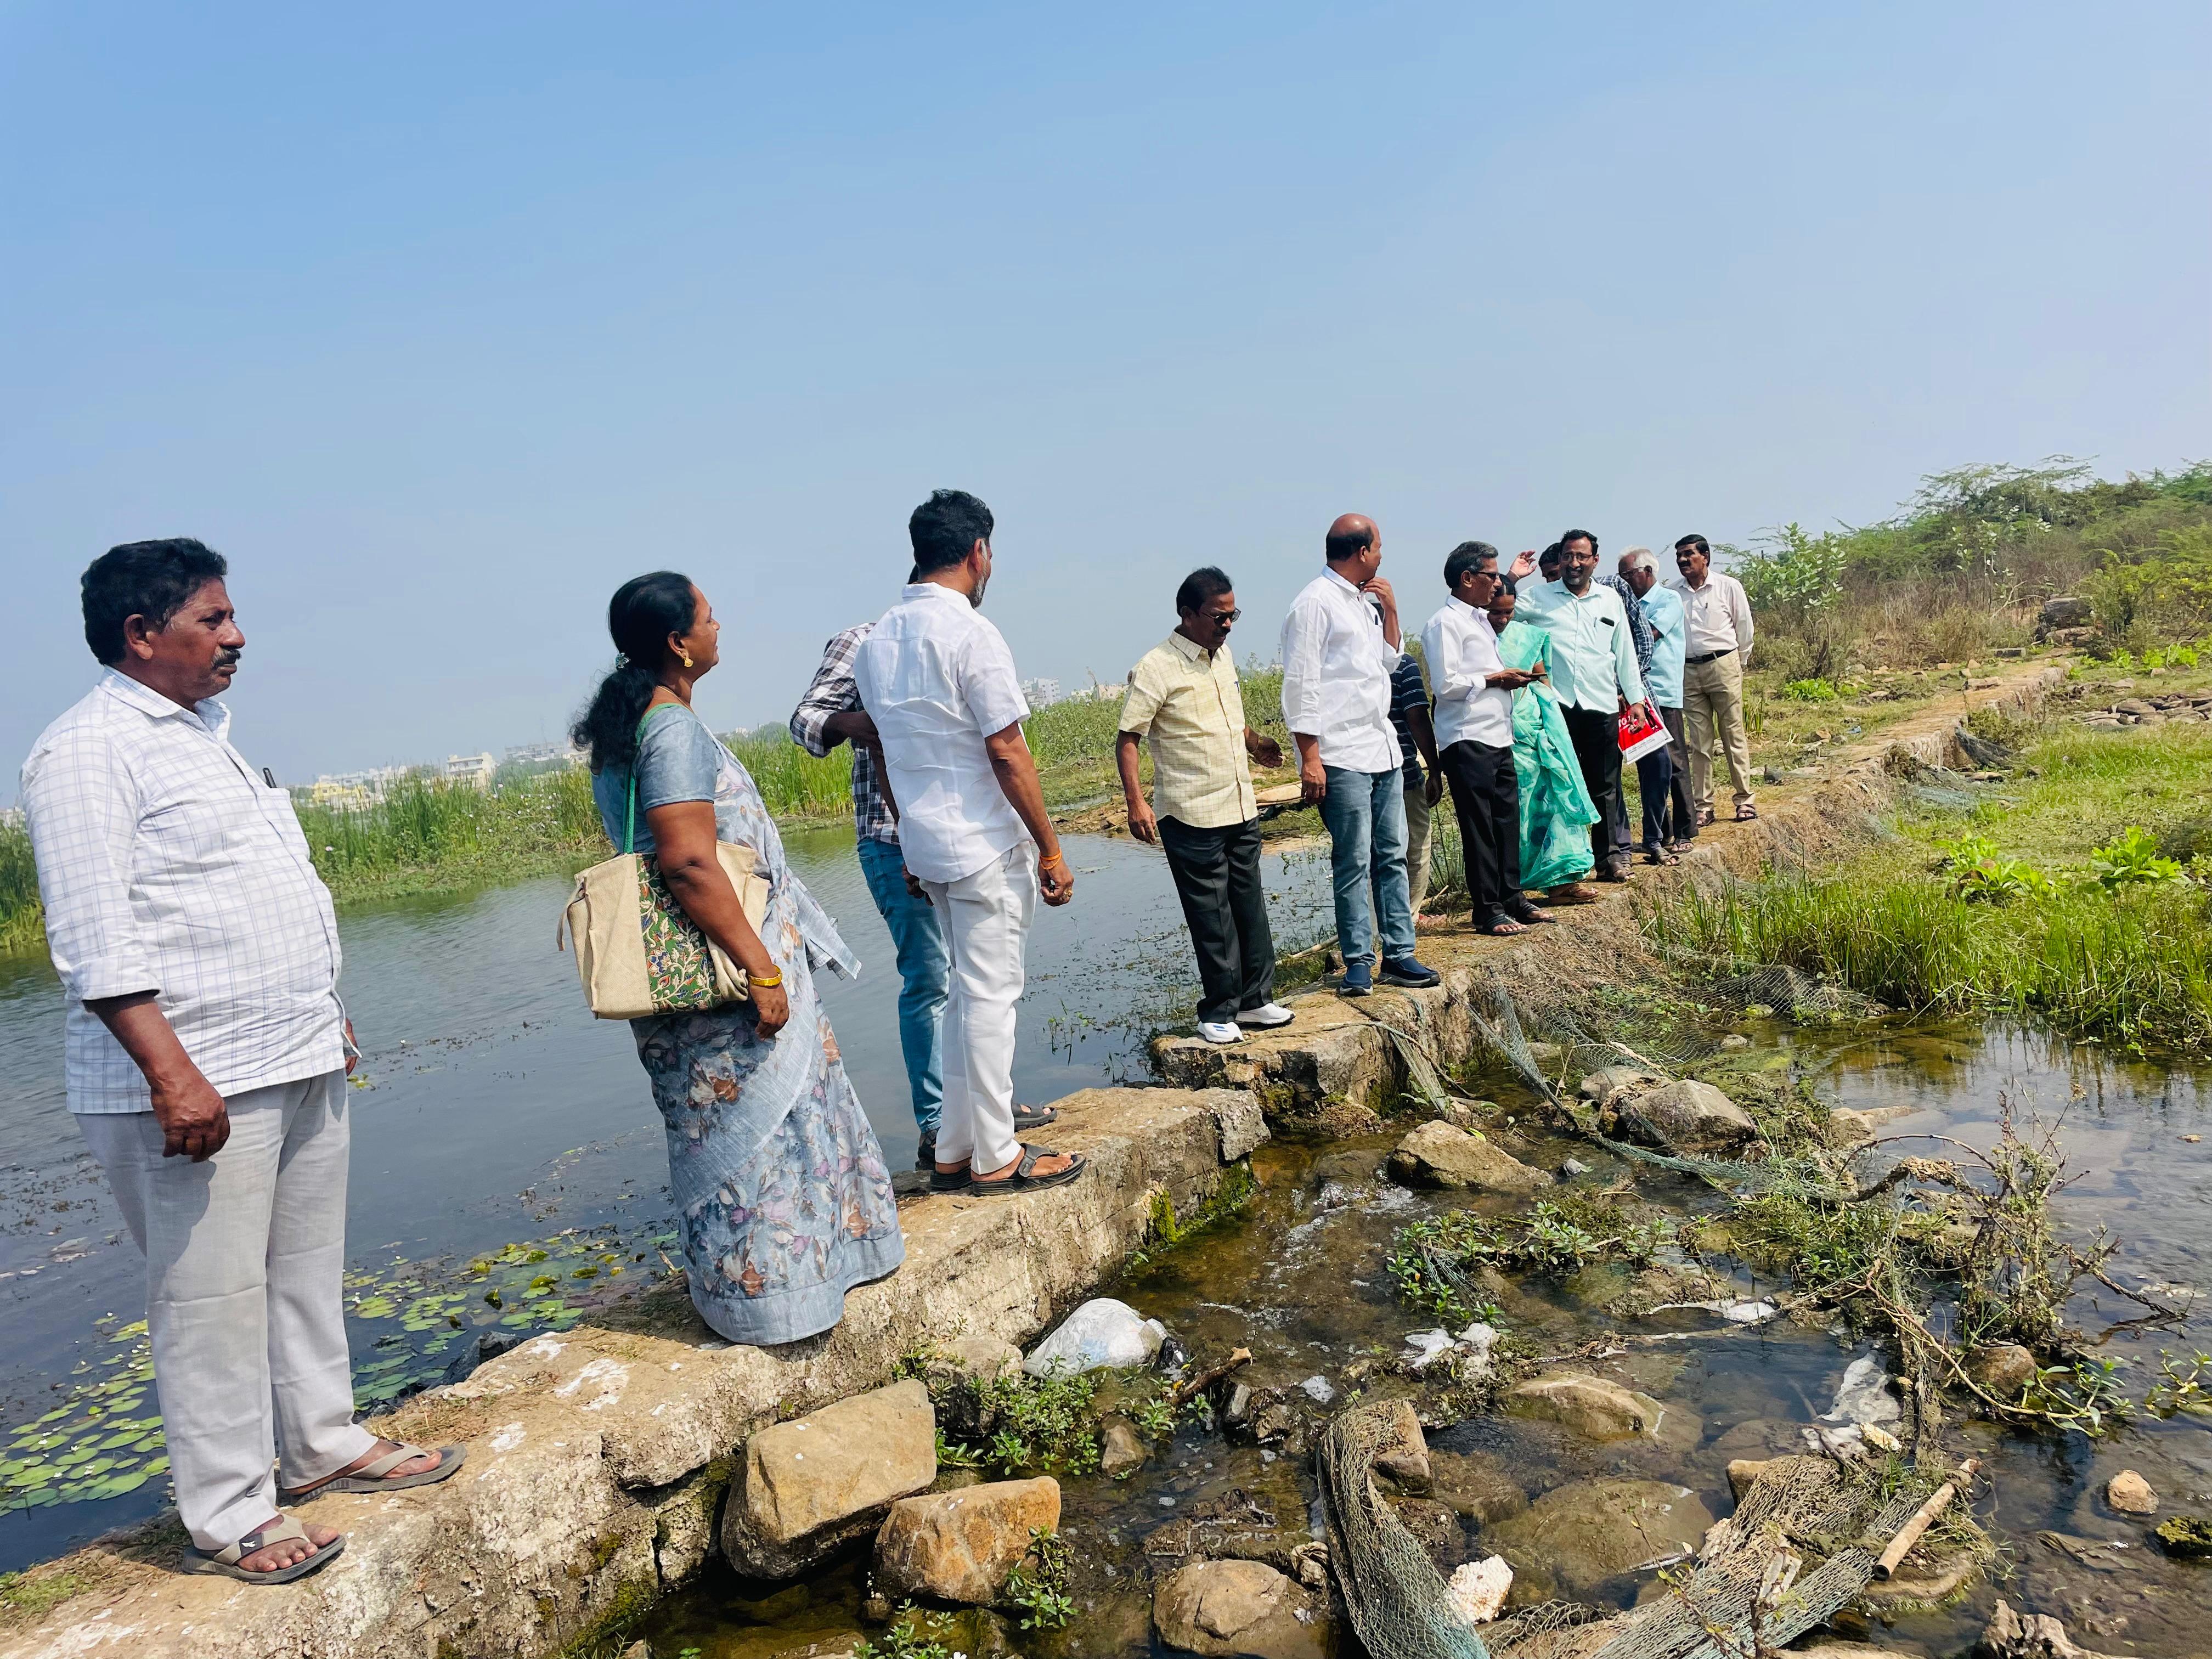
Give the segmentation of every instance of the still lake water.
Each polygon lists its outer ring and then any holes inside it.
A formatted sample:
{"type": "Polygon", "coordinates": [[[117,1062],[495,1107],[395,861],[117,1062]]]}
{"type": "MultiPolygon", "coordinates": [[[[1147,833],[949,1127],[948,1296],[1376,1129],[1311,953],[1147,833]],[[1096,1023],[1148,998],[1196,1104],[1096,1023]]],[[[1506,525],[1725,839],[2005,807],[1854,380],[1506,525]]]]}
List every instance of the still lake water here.
{"type": "MultiPolygon", "coordinates": [[[[626,1026],[592,1019],[582,1001],[572,957],[555,952],[554,928],[570,884],[550,878],[483,892],[402,902],[343,914],[343,991],[365,1054],[354,1122],[348,1232],[350,1260],[362,1276],[392,1277],[397,1265],[465,1259],[575,1230],[617,1240],[647,1239],[668,1219],[665,1138],[626,1026]]],[[[143,1318],[143,1265],[67,1112],[61,1081],[61,992],[43,957],[0,959],[0,1307],[9,1340],[0,1360],[0,1434],[56,1413],[55,1435],[84,1428],[84,1412],[60,1414],[105,1376],[141,1420],[155,1410],[153,1395],[125,1382],[133,1322],[143,1318]]],[[[1040,908],[1030,947],[1015,1075],[1018,1098],[1043,1103],[1087,1085],[1147,1078],[1144,1045],[1155,1028],[1190,1020],[1196,975],[1164,860],[1153,848],[1103,836],[1066,842],[1079,889],[1068,908],[1040,908]]],[[[859,981],[820,980],[846,1065],[895,1170],[912,1165],[917,1139],[897,1036],[896,960],[844,831],[793,833],[787,842],[793,866],[836,921],[865,967],[859,981]]],[[[158,1470],[130,1492],[0,1514],[0,1571],[49,1556],[167,1501],[158,1470]]],[[[1296,848],[1264,860],[1279,950],[1299,948],[1330,932],[1326,860],[1296,848]]],[[[356,1322],[356,1358],[364,1371],[395,1334],[356,1322]]],[[[469,1318],[491,1317],[469,1297],[469,1318]]]]}

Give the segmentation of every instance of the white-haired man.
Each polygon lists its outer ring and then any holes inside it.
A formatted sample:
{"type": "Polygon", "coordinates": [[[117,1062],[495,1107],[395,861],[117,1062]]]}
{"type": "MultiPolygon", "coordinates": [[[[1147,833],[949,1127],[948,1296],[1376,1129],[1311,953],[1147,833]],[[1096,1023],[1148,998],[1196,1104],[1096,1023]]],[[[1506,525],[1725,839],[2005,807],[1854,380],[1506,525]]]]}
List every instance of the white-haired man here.
{"type": "MultiPolygon", "coordinates": [[[[1637,761],[1644,857],[1653,865],[1674,864],[1696,833],[1689,797],[1682,696],[1686,618],[1679,595],[1660,582],[1656,558],[1650,548],[1638,546],[1624,551],[1619,562],[1620,574],[1638,597],[1653,639],[1651,659],[1645,672],[1645,690],[1669,732],[1669,744],[1637,761]]],[[[1617,822],[1620,840],[1627,839],[1625,800],[1617,822]]]]}

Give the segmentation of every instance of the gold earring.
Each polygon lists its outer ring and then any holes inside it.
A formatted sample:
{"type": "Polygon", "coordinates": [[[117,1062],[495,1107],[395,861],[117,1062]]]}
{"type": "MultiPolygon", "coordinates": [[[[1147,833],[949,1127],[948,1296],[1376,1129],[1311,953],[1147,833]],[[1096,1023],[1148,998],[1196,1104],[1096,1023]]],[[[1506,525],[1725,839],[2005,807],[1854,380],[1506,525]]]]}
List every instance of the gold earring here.
{"type": "Polygon", "coordinates": [[[687,653],[680,653],[681,660],[683,667],[688,670],[693,666],[693,659],[687,653]]]}

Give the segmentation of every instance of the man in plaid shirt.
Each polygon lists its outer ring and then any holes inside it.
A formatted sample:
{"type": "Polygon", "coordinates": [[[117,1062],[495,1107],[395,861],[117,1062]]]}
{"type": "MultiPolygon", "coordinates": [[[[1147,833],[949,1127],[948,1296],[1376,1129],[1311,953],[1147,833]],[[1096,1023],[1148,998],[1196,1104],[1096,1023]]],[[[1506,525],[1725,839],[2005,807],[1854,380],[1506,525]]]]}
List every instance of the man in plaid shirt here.
{"type": "Polygon", "coordinates": [[[909,885],[899,843],[896,814],[883,782],[883,760],[876,727],[861,704],[852,665],[860,643],[873,629],[872,622],[848,629],[829,641],[817,672],[790,720],[791,736],[811,755],[824,758],[842,742],[853,745],[851,782],[856,830],[856,853],[874,902],[891,935],[902,984],[899,1000],[900,1036],[921,1144],[917,1168],[932,1168],[941,1105],[941,1019],[947,997],[948,955],[939,921],[926,896],[909,885]]]}

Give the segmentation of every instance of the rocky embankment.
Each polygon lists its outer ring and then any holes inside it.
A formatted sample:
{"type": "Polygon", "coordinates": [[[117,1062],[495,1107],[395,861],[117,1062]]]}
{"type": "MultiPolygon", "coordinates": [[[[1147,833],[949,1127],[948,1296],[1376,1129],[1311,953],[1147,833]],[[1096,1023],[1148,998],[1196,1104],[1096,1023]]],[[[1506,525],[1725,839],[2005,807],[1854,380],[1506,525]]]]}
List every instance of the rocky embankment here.
{"type": "MultiPolygon", "coordinates": [[[[553,1655],[622,1622],[696,1575],[714,1554],[784,1577],[869,1537],[880,1582],[954,1602],[999,1593],[1034,1529],[1056,1522],[1060,1495],[1050,1480],[945,1486],[924,1384],[896,1378],[903,1356],[972,1338],[971,1364],[988,1369],[1045,1330],[1148,1239],[1164,1200],[1189,1215],[1274,1128],[1320,1136],[1371,1133],[1409,1073],[1401,1031],[1449,1065],[1474,1052],[1480,1012],[1559,981],[1561,951],[1582,971],[1634,929],[1613,902],[1517,940],[1436,935],[1423,948],[1445,975],[1441,987],[1348,1003],[1322,993],[1297,997],[1297,1024],[1226,1051],[1170,1040],[1155,1050],[1164,1087],[1084,1091],[1062,1101],[1058,1143],[1091,1155],[1084,1182],[1010,1201],[931,1196],[901,1206],[909,1256],[897,1275],[853,1293],[837,1330],[779,1352],[728,1347],[707,1336],[677,1288],[664,1287],[617,1320],[532,1340],[375,1425],[395,1437],[468,1443],[469,1465],[452,1483],[382,1498],[329,1496],[305,1513],[348,1534],[345,1557],[299,1585],[264,1590],[181,1574],[173,1521],[107,1539],[29,1575],[53,1589],[47,1611],[0,1620],[0,1659],[296,1659],[553,1655]]],[[[1423,1501],[1484,1506],[1567,1591],[1615,1568],[1603,1551],[1625,1525],[1687,1545],[1710,1516],[1652,1483],[1533,1505],[1479,1468],[1429,1467],[1423,1501]]],[[[1648,882],[1692,879],[1701,864],[1752,872],[1783,848],[1799,854],[1857,836],[1888,789],[1887,755],[1954,763],[1954,708],[1889,735],[1837,774],[1770,795],[1756,823],[1714,825],[1681,869],[1644,872],[1648,882]]],[[[1275,1562],[1195,1561],[1161,1579],[1152,1611],[1163,1639],[1197,1652],[1300,1651],[1292,1638],[1320,1640],[1322,1589],[1312,1556],[1275,1562]],[[1262,1626],[1284,1639],[1262,1650],[1247,1638],[1262,1626]]],[[[1447,1121],[1408,1137],[1395,1164],[1403,1180],[1534,1194],[1553,1179],[1447,1121]]],[[[1571,1371],[1530,1379],[1510,1409],[1663,1440],[1672,1414],[1646,1395],[1571,1371]]],[[[1679,1090],[1636,1095],[1620,1131],[1739,1145],[1732,1107],[1679,1090]]],[[[2055,670],[1970,694],[1972,703],[2039,696],[2055,670]]],[[[1409,1465],[1405,1495],[1425,1481],[1409,1465]]]]}

